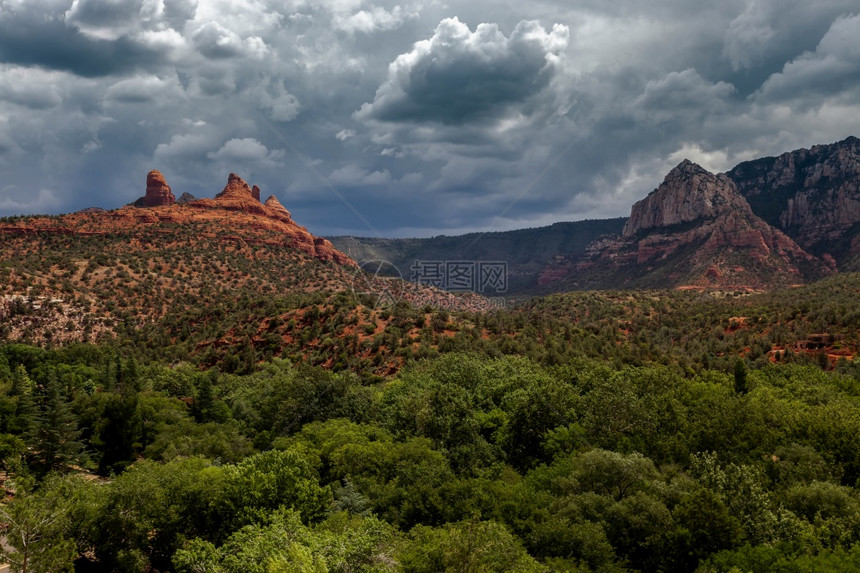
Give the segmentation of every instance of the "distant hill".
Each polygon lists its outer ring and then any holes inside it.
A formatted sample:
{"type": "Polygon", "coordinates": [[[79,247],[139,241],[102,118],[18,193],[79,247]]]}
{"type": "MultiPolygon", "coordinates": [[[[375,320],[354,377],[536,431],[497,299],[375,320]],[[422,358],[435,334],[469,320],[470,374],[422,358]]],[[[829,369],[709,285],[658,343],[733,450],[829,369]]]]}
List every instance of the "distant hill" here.
{"type": "Polygon", "coordinates": [[[380,260],[389,261],[399,269],[403,278],[409,281],[412,276],[411,268],[416,261],[476,261],[480,262],[505,261],[508,266],[507,294],[514,295],[533,294],[541,289],[537,279],[543,270],[559,255],[574,256],[584,253],[587,246],[602,236],[620,233],[625,223],[625,218],[556,223],[550,226],[503,232],[474,233],[457,236],[441,236],[423,239],[395,239],[342,236],[328,237],[335,247],[360,263],[365,261],[380,260]]]}
{"type": "Polygon", "coordinates": [[[86,211],[59,216],[6,217],[0,222],[0,339],[52,345],[121,339],[142,341],[151,351],[183,359],[194,355],[205,365],[242,353],[248,369],[255,359],[283,355],[306,357],[319,364],[369,361],[380,355],[375,364],[384,373],[392,360],[400,364],[404,358],[391,356],[396,348],[365,343],[378,330],[383,332],[392,318],[388,308],[400,301],[417,306],[442,301],[447,308],[466,310],[482,308],[482,298],[473,294],[453,295],[412,283],[392,283],[383,277],[361,274],[355,261],[295,222],[274,196],[261,203],[258,190],[231,173],[225,188],[213,198],[192,199],[180,205],[159,172],[147,176],[147,194],[132,205],[113,210],[86,211]],[[330,322],[350,329],[348,342],[334,340],[320,325],[330,322]],[[389,297],[385,304],[378,304],[383,294],[389,297]]]}
{"type": "Polygon", "coordinates": [[[682,162],[656,191],[634,206],[630,218],[557,224],[546,228],[419,240],[338,240],[345,253],[301,227],[275,198],[262,203],[257,192],[234,174],[215,198],[191,199],[180,205],[158,173],[148,177],[147,196],[138,201],[153,206],[82,212],[56,217],[13,217],[0,220],[0,341],[74,347],[76,342],[99,342],[144,361],[191,362],[202,369],[216,365],[225,372],[246,373],[273,357],[376,376],[391,375],[410,360],[455,351],[530,355],[553,365],[575,356],[613,357],[622,363],[658,361],[663,351],[652,346],[659,336],[677,364],[731,366],[732,359],[752,345],[756,361],[776,360],[778,351],[806,355],[812,334],[827,333],[826,357],[832,363],[856,355],[856,312],[852,305],[859,275],[843,274],[801,289],[786,289],[757,298],[737,296],[739,291],[807,281],[833,270],[754,214],[729,177],[711,174],[691,162],[682,162]],[[399,265],[408,280],[414,260],[507,261],[510,278],[506,298],[550,291],[599,287],[608,291],[548,297],[485,312],[494,302],[474,294],[447,294],[433,288],[361,272],[349,254],[361,260],[386,258],[399,265]],[[623,287],[694,286],[708,292],[617,292],[623,287]],[[706,347],[699,340],[716,331],[725,332],[706,347]],[[696,315],[696,331],[687,321],[696,315]]]}

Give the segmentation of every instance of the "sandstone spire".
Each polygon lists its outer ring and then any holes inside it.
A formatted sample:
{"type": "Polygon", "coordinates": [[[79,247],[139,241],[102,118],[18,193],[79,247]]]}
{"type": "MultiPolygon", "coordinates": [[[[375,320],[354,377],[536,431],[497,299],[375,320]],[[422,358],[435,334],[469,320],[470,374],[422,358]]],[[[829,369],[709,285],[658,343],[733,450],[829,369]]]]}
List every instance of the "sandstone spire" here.
{"type": "Polygon", "coordinates": [[[161,172],[157,170],[152,170],[147,174],[146,194],[133,203],[139,207],[151,207],[168,206],[174,204],[176,201],[175,197],[161,172]]]}

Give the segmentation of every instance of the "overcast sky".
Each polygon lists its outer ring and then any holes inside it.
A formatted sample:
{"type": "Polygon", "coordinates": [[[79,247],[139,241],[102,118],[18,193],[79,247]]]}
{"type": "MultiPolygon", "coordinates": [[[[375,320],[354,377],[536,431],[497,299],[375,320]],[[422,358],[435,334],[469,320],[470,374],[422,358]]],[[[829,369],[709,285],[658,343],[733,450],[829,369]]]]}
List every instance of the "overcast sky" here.
{"type": "Polygon", "coordinates": [[[214,196],[232,171],[276,197],[315,234],[418,236],[528,227],[560,221],[628,215],[631,204],[656,187],[669,169],[686,157],[719,172],[744,160],[860,135],[860,7],[858,0],[693,1],[689,0],[585,0],[421,2],[369,0],[0,0],[0,215],[68,212],[91,206],[115,208],[142,196],[148,170],[161,169],[176,195],[214,196]]]}

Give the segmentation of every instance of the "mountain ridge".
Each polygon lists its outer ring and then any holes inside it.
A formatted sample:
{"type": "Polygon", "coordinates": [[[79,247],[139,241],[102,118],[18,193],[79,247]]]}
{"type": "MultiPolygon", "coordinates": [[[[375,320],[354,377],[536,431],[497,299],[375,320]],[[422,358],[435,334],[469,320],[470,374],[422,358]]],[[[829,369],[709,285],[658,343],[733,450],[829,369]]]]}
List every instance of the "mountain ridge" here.
{"type": "MultiPolygon", "coordinates": [[[[623,228],[601,227],[600,221],[580,233],[576,244],[560,244],[554,238],[554,225],[530,231],[528,243],[538,254],[529,261],[521,257],[509,269],[513,295],[538,295],[572,289],[601,288],[735,288],[756,290],[814,280],[836,271],[860,271],[860,139],[852,136],[841,141],[788,152],[779,156],[744,162],[724,173],[713,174],[686,158],[666,176],[677,184],[686,181],[688,193],[661,196],[659,186],[632,207],[630,217],[613,220],[623,222],[623,228]],[[723,221],[715,225],[715,214],[722,208],[723,221]],[[681,253],[681,245],[691,252],[681,253]]],[[[463,254],[457,248],[467,240],[465,235],[444,239],[377,239],[354,237],[331,237],[333,244],[352,253],[359,261],[368,256],[390,260],[399,266],[410,266],[403,254],[419,259],[455,259],[463,254]]],[[[482,235],[483,251],[503,253],[519,231],[482,235]]],[[[481,256],[474,244],[470,255],[481,256]]]]}
{"type": "Polygon", "coordinates": [[[753,208],[764,220],[788,234],[813,255],[832,259],[841,267],[858,269],[860,250],[860,171],[860,139],[851,136],[841,141],[787,152],[775,157],[765,157],[741,163],[727,173],[753,208]]]}
{"type": "Polygon", "coordinates": [[[158,226],[194,223],[209,224],[209,234],[223,233],[228,230],[247,241],[261,241],[274,244],[279,243],[292,247],[322,261],[331,261],[344,266],[357,267],[355,261],[339,251],[326,239],[314,235],[293,220],[288,210],[272,195],[264,205],[249,185],[238,175],[231,173],[224,189],[213,198],[188,198],[181,202],[177,202],[162,174],[154,169],[147,176],[146,194],[131,204],[112,210],[85,210],[58,216],[35,216],[14,218],[15,224],[0,223],[0,234],[16,234],[39,233],[94,235],[127,231],[137,226],[158,226]]]}
{"type": "Polygon", "coordinates": [[[688,159],[670,171],[657,189],[633,205],[622,235],[591,246],[586,254],[573,265],[565,277],[586,285],[604,285],[607,266],[611,269],[610,278],[626,287],[656,287],[655,278],[677,288],[760,289],[821,278],[832,270],[800,247],[789,237],[754,214],[749,204],[739,192],[733,181],[724,174],[713,174],[688,159]]]}

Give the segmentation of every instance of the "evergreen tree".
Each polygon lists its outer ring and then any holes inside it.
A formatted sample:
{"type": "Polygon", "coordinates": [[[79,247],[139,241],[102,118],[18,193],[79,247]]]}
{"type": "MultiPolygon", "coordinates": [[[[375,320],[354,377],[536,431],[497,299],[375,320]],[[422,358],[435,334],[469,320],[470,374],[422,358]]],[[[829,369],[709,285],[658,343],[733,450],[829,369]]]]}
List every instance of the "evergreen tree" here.
{"type": "Polygon", "coordinates": [[[736,394],[741,395],[745,394],[749,391],[749,387],[747,377],[747,370],[746,365],[743,359],[739,358],[735,361],[734,370],[734,390],[736,394]]]}
{"type": "Polygon", "coordinates": [[[70,465],[79,461],[83,448],[79,438],[80,433],[78,429],[77,421],[60,389],[55,372],[51,371],[48,375],[41,406],[35,416],[30,436],[32,445],[31,464],[39,473],[47,473],[51,471],[62,471],[70,465]]]}
{"type": "Polygon", "coordinates": [[[197,390],[191,410],[192,414],[198,422],[203,423],[212,421],[212,415],[215,404],[215,398],[213,388],[214,379],[217,375],[214,370],[199,377],[197,386],[197,390]]]}
{"type": "Polygon", "coordinates": [[[135,360],[134,355],[127,360],[124,370],[125,383],[131,391],[136,392],[141,391],[142,387],[141,387],[137,361],[135,360]]]}
{"type": "Polygon", "coordinates": [[[12,372],[8,360],[4,354],[0,351],[0,384],[9,383],[12,379],[12,372]]]}
{"type": "Polygon", "coordinates": [[[114,394],[105,405],[98,435],[93,444],[101,447],[102,455],[99,465],[99,471],[105,475],[114,472],[118,473],[122,471],[133,461],[142,433],[142,425],[138,405],[138,397],[136,393],[126,396],[114,394]]]}
{"type": "Polygon", "coordinates": [[[14,371],[12,378],[12,384],[9,392],[9,396],[16,400],[13,413],[6,422],[6,431],[13,434],[23,435],[28,433],[31,429],[36,408],[33,397],[34,384],[30,378],[25,367],[19,364],[14,371]]]}

